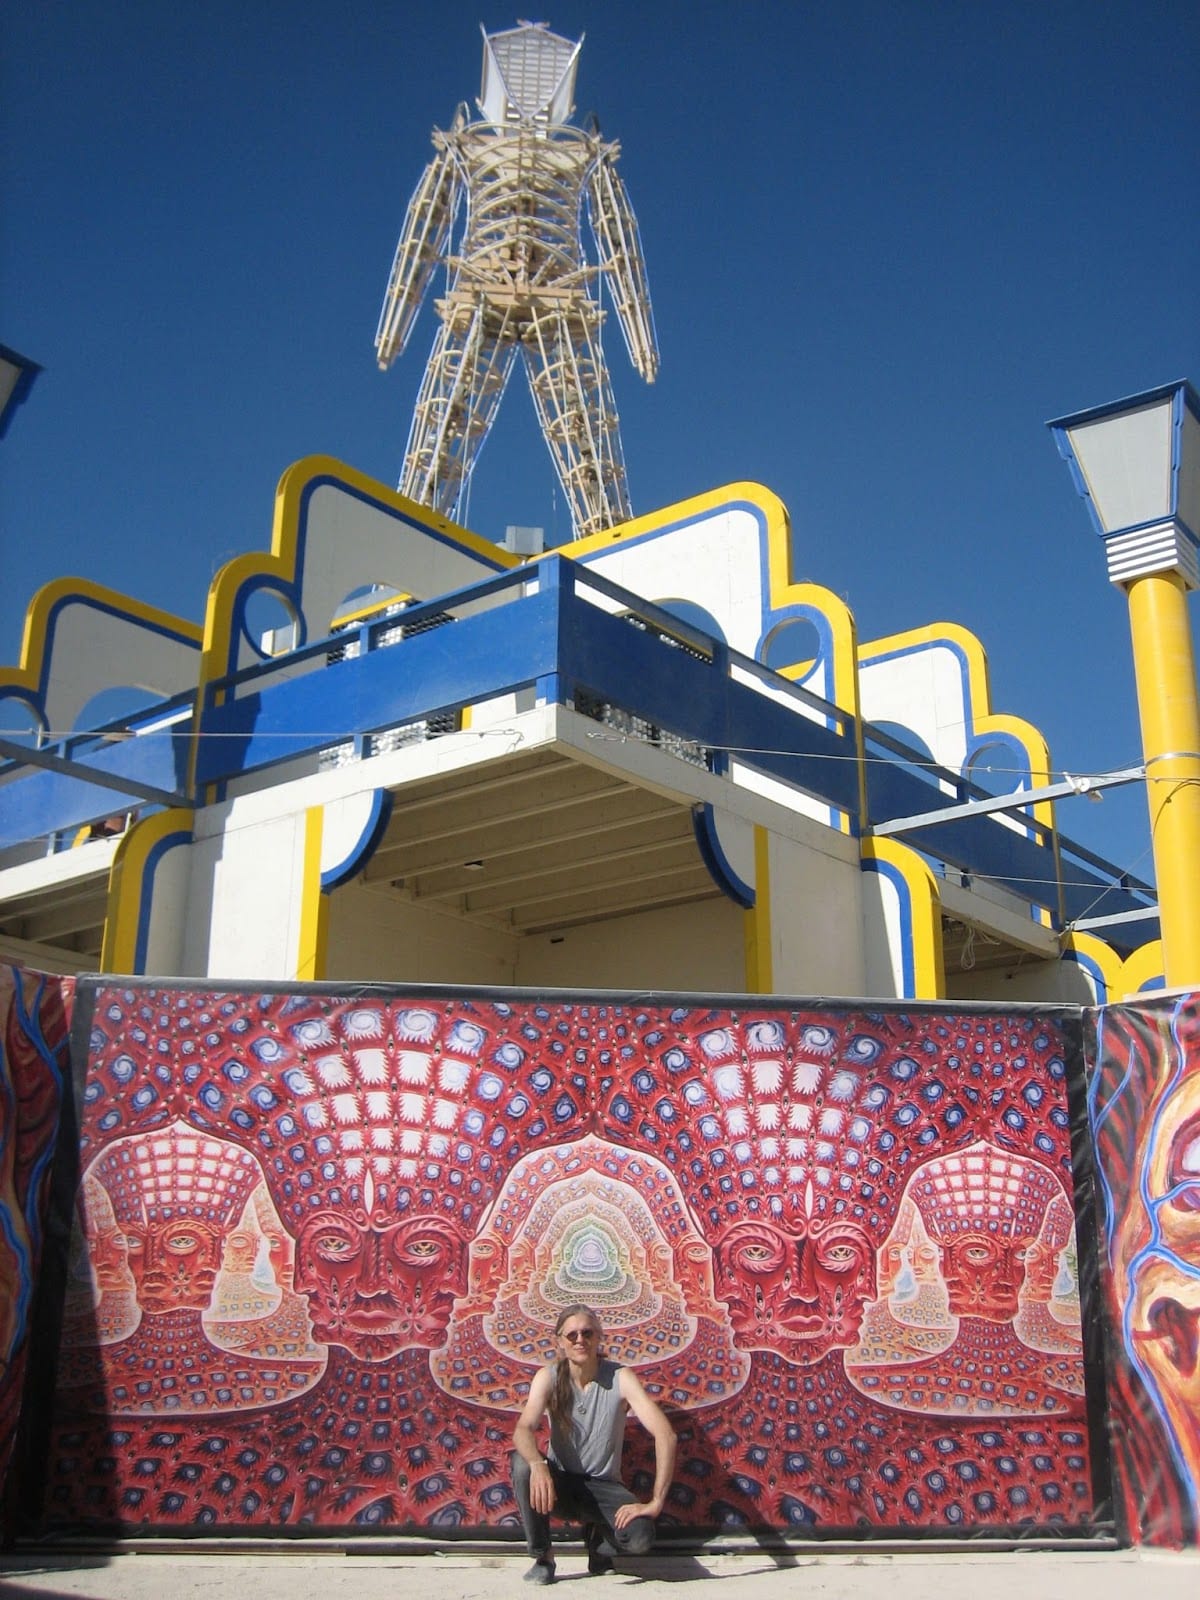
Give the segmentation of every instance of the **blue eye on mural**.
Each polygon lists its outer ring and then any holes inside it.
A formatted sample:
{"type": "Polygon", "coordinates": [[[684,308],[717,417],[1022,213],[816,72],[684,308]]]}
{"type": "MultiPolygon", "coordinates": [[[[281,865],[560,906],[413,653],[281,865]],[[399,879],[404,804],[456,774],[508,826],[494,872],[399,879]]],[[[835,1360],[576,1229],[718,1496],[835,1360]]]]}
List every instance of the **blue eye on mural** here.
{"type": "Polygon", "coordinates": [[[639,1093],[646,1095],[652,1092],[656,1086],[656,1081],[649,1071],[643,1069],[634,1074],[632,1081],[634,1087],[639,1093]]]}
{"type": "Polygon", "coordinates": [[[215,1084],[207,1083],[199,1091],[198,1098],[207,1108],[215,1112],[219,1110],[225,1102],[225,1096],[215,1084]]]}
{"type": "Polygon", "coordinates": [[[497,1100],[504,1091],[505,1086],[502,1080],[490,1073],[483,1073],[476,1081],[476,1092],[481,1099],[490,1102],[497,1100]]]}
{"type": "Polygon", "coordinates": [[[158,1097],[157,1093],[150,1085],[141,1088],[134,1093],[131,1103],[136,1110],[143,1110],[155,1102],[158,1097]]]}
{"type": "Polygon", "coordinates": [[[100,1128],[106,1132],[121,1124],[121,1116],[119,1112],[115,1110],[109,1110],[100,1120],[100,1128]]]}
{"type": "Polygon", "coordinates": [[[286,1057],[287,1053],[279,1041],[273,1038],[268,1037],[255,1040],[251,1046],[252,1053],[264,1064],[270,1064],[286,1057]]]}
{"type": "Polygon", "coordinates": [[[266,1110],[273,1109],[278,1103],[277,1095],[266,1085],[256,1085],[249,1092],[249,1097],[254,1104],[261,1109],[266,1110]]]}
{"type": "Polygon", "coordinates": [[[543,1095],[549,1092],[553,1085],[553,1076],[544,1068],[538,1068],[531,1074],[529,1079],[531,1086],[537,1094],[543,1095]]]}
{"type": "Polygon", "coordinates": [[[529,1100],[522,1094],[516,1094],[510,1100],[506,1108],[507,1114],[515,1119],[523,1116],[529,1108],[529,1100]]]}
{"type": "Polygon", "coordinates": [[[254,1124],[250,1114],[240,1107],[233,1107],[229,1113],[229,1118],[234,1124],[245,1131],[249,1131],[253,1129],[254,1124]]]}
{"type": "Polygon", "coordinates": [[[519,1045],[512,1041],[508,1041],[499,1046],[493,1054],[493,1059],[497,1064],[510,1071],[518,1069],[526,1059],[526,1053],[519,1045]]]}
{"type": "Polygon", "coordinates": [[[92,1080],[85,1088],[83,1097],[84,1103],[89,1105],[94,1104],[103,1097],[104,1093],[103,1085],[97,1080],[92,1080]]]}
{"type": "MultiPolygon", "coordinates": [[[[672,1072],[684,1071],[690,1064],[689,1056],[679,1047],[673,1047],[664,1053],[662,1060],[665,1067],[672,1072]]],[[[632,1049],[628,1047],[621,1052],[623,1057],[632,1054],[632,1049]]]]}

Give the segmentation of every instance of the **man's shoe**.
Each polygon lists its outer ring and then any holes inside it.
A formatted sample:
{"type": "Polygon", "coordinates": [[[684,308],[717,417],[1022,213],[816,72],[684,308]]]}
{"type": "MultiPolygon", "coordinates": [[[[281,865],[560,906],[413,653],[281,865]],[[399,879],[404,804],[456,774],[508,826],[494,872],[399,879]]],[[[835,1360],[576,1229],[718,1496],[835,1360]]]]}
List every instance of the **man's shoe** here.
{"type": "Polygon", "coordinates": [[[524,1581],[533,1585],[543,1586],[555,1583],[555,1565],[553,1561],[540,1559],[535,1561],[528,1571],[524,1575],[524,1581]]]}
{"type": "Polygon", "coordinates": [[[602,1576],[613,1572],[614,1568],[610,1547],[604,1538],[602,1530],[594,1524],[588,1523],[584,1528],[584,1537],[588,1560],[588,1572],[590,1576],[602,1576]]]}

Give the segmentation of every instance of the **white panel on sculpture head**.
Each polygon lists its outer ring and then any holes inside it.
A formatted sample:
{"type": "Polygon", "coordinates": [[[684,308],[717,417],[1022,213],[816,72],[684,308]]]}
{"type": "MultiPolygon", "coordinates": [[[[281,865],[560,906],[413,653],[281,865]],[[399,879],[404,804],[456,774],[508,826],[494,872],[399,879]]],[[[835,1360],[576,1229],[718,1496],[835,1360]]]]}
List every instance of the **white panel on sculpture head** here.
{"type": "Polygon", "coordinates": [[[1134,410],[1102,418],[1068,429],[1068,437],[1103,528],[1108,533],[1145,523],[1170,514],[1170,477],[1172,430],[1172,399],[1171,395],[1134,410]]]}
{"type": "Polygon", "coordinates": [[[1178,490],[1177,515],[1191,534],[1200,539],[1200,419],[1185,405],[1183,415],[1178,490]]]}
{"type": "Polygon", "coordinates": [[[485,120],[495,123],[543,119],[554,125],[566,123],[573,109],[574,81],[582,40],[575,42],[553,34],[542,24],[524,23],[514,29],[491,35],[485,33],[483,79],[479,104],[485,120]]]}

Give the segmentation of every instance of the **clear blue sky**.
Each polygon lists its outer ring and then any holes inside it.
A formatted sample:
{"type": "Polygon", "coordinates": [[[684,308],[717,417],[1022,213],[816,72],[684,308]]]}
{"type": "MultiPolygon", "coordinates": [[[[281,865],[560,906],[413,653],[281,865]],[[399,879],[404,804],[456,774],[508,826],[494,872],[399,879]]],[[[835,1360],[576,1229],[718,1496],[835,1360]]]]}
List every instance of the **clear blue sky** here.
{"type": "MultiPolygon", "coordinates": [[[[1043,421],[1186,375],[1200,381],[1199,9],[1193,0],[870,0],[854,5],[608,3],[536,13],[561,34],[586,32],[576,102],[623,144],[622,169],[641,223],[662,353],[661,379],[648,388],[631,372],[615,329],[609,347],[635,509],[644,513],[733,479],[758,479],[781,495],[793,517],[796,576],[824,583],[851,603],[863,639],[939,618],[979,633],[990,655],[994,704],[1042,727],[1058,767],[1085,773],[1133,763],[1139,751],[1124,601],[1106,583],[1102,553],[1043,421]]],[[[268,543],[275,480],[294,459],[321,450],[394,483],[435,319],[427,306],[406,356],[385,376],[374,367],[372,337],[397,233],[436,126],[479,91],[480,25],[511,27],[518,13],[469,4],[216,0],[202,6],[10,0],[3,20],[0,338],[46,368],[0,447],[0,662],[17,660],[24,607],[37,586],[68,571],[103,580],[198,620],[212,573],[230,555],[268,543]]],[[[567,526],[519,373],[476,474],[469,524],[492,538],[509,522],[567,526]]],[[[1061,809],[1064,830],[1150,875],[1141,789],[1061,809]]]]}

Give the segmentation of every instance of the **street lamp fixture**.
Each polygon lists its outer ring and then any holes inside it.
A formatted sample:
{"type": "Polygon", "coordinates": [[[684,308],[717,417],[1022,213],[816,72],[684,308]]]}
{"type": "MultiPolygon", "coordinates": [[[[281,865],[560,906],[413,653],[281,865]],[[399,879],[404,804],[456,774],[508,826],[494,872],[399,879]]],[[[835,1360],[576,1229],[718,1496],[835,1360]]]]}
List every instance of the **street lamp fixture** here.
{"type": "Polygon", "coordinates": [[[1162,931],[1164,975],[1168,987],[1200,987],[1200,714],[1187,594],[1200,586],[1200,397],[1189,383],[1181,381],[1052,421],[1049,425],[1104,544],[1110,581],[1127,593],[1162,931]]]}
{"type": "Polygon", "coordinates": [[[25,400],[41,367],[0,343],[0,438],[4,437],[16,408],[25,400]]]}

